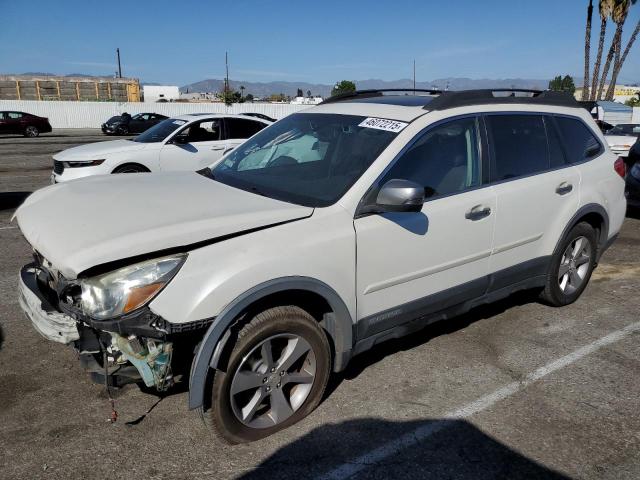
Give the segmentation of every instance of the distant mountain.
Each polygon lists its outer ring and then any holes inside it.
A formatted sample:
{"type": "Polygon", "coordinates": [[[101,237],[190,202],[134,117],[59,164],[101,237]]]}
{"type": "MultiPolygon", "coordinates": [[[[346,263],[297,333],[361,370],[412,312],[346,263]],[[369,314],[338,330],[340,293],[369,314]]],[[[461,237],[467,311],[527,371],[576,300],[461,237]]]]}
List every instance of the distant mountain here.
{"type": "MultiPolygon", "coordinates": [[[[416,89],[429,89],[433,88],[455,90],[490,88],[508,88],[543,89],[548,86],[548,80],[540,79],[476,79],[451,77],[422,82],[416,82],[416,89]]],[[[273,82],[249,82],[230,80],[231,89],[239,90],[240,86],[245,86],[245,94],[250,93],[258,97],[262,97],[280,93],[291,96],[295,96],[298,88],[304,92],[311,91],[312,95],[329,96],[333,85],[298,82],[277,81],[273,82]]],[[[388,81],[376,79],[354,81],[358,89],[413,88],[413,81],[409,79],[403,79],[388,81]]],[[[217,92],[223,90],[224,80],[218,79],[207,79],[181,87],[179,91],[192,93],[199,92],[217,92]]]]}

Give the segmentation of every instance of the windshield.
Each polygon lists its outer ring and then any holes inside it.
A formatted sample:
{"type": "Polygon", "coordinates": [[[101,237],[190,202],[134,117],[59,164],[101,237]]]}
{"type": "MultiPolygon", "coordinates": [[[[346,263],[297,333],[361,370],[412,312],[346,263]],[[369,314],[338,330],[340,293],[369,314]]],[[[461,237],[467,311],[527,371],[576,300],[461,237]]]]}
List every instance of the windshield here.
{"type": "Polygon", "coordinates": [[[354,183],[396,136],[397,132],[359,126],[366,117],[348,115],[299,113],[290,115],[261,131],[236,149],[211,171],[211,176],[217,181],[248,191],[285,201],[315,207],[327,206],[336,202],[354,183]]]}
{"type": "Polygon", "coordinates": [[[147,130],[133,139],[134,142],[145,143],[155,143],[163,141],[168,136],[177,129],[187,123],[185,120],[173,119],[166,119],[147,130]]]}

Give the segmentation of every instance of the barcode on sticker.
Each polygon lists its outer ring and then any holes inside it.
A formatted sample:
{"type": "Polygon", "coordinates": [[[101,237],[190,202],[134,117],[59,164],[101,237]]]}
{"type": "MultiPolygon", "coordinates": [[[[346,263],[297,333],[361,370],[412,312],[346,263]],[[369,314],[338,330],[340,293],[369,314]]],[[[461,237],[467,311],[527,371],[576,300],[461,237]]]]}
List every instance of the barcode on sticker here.
{"type": "Polygon", "coordinates": [[[386,119],[369,117],[367,118],[359,124],[360,127],[364,127],[388,131],[396,133],[399,132],[406,127],[408,123],[386,119]]]}

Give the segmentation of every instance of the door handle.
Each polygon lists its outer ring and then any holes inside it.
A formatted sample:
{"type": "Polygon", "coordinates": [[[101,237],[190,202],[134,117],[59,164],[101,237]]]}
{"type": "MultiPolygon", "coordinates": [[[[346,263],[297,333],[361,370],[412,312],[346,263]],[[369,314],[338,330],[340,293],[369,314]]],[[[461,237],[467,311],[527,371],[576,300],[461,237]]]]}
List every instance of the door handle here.
{"type": "Polygon", "coordinates": [[[573,188],[572,184],[571,184],[567,182],[562,182],[556,189],[556,193],[560,195],[564,195],[569,193],[571,192],[573,188]]]}
{"type": "Polygon", "coordinates": [[[482,205],[477,205],[465,213],[465,218],[474,221],[479,220],[488,216],[491,214],[491,207],[485,207],[482,205]]]}
{"type": "Polygon", "coordinates": [[[219,151],[224,149],[226,147],[222,146],[215,146],[211,147],[211,150],[215,151],[219,151]]]}

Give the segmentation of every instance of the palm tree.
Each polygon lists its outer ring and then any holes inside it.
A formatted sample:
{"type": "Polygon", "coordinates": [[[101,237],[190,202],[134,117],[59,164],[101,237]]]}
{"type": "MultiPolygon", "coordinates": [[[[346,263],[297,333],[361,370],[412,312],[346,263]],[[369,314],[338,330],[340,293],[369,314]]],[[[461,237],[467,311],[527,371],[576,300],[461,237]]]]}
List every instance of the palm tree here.
{"type": "MultiPolygon", "coordinates": [[[[635,41],[640,31],[640,20],[639,20],[629,40],[622,56],[620,55],[622,44],[621,35],[618,40],[618,44],[616,48],[616,58],[610,83],[605,99],[609,100],[613,100],[618,76],[627,56],[635,41]]],[[[631,0],[630,4],[627,5],[627,15],[630,6],[636,3],[637,0],[631,0]]],[[[625,21],[626,19],[626,13],[625,15],[625,21]]]]}
{"type": "Polygon", "coordinates": [[[601,19],[600,34],[597,54],[593,72],[590,100],[596,100],[596,93],[598,86],[599,75],[606,32],[607,21],[611,16],[615,0],[599,0],[599,12],[601,19]]]}
{"type": "MultiPolygon", "coordinates": [[[[607,57],[603,70],[600,84],[598,88],[597,99],[602,98],[602,94],[605,86],[610,67],[615,55],[619,55],[623,27],[627,17],[631,3],[630,0],[615,0],[612,15],[612,20],[616,25],[616,29],[607,57]]],[[[613,94],[612,85],[610,81],[609,89],[612,93],[611,97],[613,94]]],[[[613,89],[615,89],[615,84],[613,84],[613,89]]],[[[608,90],[606,94],[610,94],[608,90]]]]}
{"type": "Polygon", "coordinates": [[[244,92],[245,88],[244,86],[240,86],[241,94],[241,99],[244,99],[244,92]]]}
{"type": "Polygon", "coordinates": [[[584,102],[584,100],[588,100],[589,96],[589,78],[590,56],[590,46],[591,32],[593,9],[593,0],[590,0],[588,8],[587,17],[585,37],[585,56],[583,84],[582,94],[581,98],[584,102]]]}

